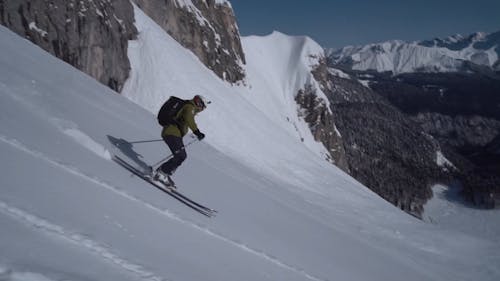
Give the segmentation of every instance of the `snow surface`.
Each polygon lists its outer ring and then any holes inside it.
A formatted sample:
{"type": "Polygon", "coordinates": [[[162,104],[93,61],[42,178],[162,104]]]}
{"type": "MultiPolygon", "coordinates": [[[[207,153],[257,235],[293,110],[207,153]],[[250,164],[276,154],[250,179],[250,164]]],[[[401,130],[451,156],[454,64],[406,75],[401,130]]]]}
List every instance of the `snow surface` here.
{"type": "MultiPolygon", "coordinates": [[[[251,103],[253,92],[243,87],[231,87],[206,70],[199,60],[155,28],[145,29],[141,18],[137,16],[140,38],[130,50],[133,69],[127,97],[141,100],[140,96],[132,96],[130,91],[135,90],[158,100],[149,101],[150,110],[157,109],[161,100],[155,93],[174,93],[186,97],[202,92],[213,100],[213,105],[198,117],[199,125],[207,135],[207,140],[188,147],[189,158],[176,174],[175,180],[185,194],[219,210],[218,216],[211,219],[201,216],[135,177],[109,159],[106,152],[119,153],[138,166],[157,161],[169,153],[164,143],[135,144],[131,142],[158,138],[160,129],[154,115],[4,28],[0,27],[0,153],[4,161],[0,161],[0,280],[209,280],[427,280],[499,280],[499,241],[454,231],[417,220],[394,207],[324,160],[309,144],[300,142],[296,132],[288,122],[269,118],[290,112],[291,103],[280,108],[270,103],[259,109],[260,99],[251,103]],[[156,60],[165,64],[160,74],[147,69],[156,65],[156,60]],[[148,44],[147,38],[156,37],[163,44],[157,47],[148,44]],[[134,54],[142,56],[147,62],[142,70],[134,54]],[[278,108],[280,113],[265,111],[278,108]]],[[[287,99],[282,92],[269,91],[266,95],[278,95],[275,99],[287,99]]],[[[267,89],[278,89],[289,83],[276,82],[267,89]]],[[[255,88],[264,87],[249,77],[249,81],[255,88]]]]}
{"type": "Polygon", "coordinates": [[[425,211],[423,216],[424,220],[442,227],[476,236],[491,241],[500,242],[500,225],[498,221],[500,217],[500,210],[496,209],[479,209],[472,207],[469,203],[465,202],[459,194],[459,189],[451,188],[441,185],[436,185],[433,188],[434,197],[425,205],[425,211]]]}

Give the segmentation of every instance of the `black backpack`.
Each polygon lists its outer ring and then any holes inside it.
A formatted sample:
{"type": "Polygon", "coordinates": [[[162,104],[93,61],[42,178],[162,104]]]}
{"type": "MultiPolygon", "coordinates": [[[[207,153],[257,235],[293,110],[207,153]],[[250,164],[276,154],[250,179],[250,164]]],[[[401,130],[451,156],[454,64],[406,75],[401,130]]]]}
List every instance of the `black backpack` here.
{"type": "Polygon", "coordinates": [[[161,126],[166,126],[172,124],[176,124],[176,122],[175,118],[177,114],[180,110],[188,101],[174,96],[171,96],[162,106],[158,113],[157,117],[158,121],[161,126]]]}

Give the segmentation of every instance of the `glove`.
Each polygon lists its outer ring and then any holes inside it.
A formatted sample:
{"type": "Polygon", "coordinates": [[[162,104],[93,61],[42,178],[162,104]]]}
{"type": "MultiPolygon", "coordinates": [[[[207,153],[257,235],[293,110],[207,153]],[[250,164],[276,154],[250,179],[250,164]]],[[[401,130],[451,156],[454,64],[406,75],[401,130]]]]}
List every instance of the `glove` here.
{"type": "Polygon", "coordinates": [[[202,133],[198,130],[197,130],[193,132],[197,137],[200,142],[205,136],[206,135],[202,133]]]}

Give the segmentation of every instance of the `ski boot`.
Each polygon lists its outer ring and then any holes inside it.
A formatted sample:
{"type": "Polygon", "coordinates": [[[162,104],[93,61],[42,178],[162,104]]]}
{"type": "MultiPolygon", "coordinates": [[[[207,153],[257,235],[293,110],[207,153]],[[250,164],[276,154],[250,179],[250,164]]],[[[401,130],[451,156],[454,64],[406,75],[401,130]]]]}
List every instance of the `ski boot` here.
{"type": "Polygon", "coordinates": [[[160,167],[159,167],[152,173],[151,180],[162,185],[171,190],[176,190],[175,182],[171,179],[170,175],[167,174],[162,171],[160,167]]]}

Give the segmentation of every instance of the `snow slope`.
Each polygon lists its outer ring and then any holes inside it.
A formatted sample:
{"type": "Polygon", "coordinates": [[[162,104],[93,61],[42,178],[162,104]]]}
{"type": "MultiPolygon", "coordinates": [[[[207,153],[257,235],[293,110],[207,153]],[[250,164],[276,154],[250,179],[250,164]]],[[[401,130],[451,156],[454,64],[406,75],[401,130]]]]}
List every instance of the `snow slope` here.
{"type": "Polygon", "coordinates": [[[201,131],[207,134],[206,141],[217,149],[241,159],[251,166],[264,172],[281,175],[288,174],[288,179],[291,184],[302,183],[321,176],[302,171],[303,161],[312,161],[309,165],[322,165],[327,151],[321,143],[315,141],[306,122],[298,118],[294,96],[305,83],[309,82],[317,86],[310,72],[310,64],[316,63],[310,54],[317,55],[322,52],[321,47],[306,37],[292,38],[278,33],[261,40],[251,38],[243,42],[248,63],[247,74],[247,86],[231,86],[219,79],[192,54],[164,32],[160,27],[136,8],[136,25],[139,31],[138,41],[129,41],[129,56],[132,68],[130,77],[123,89],[123,95],[155,114],[164,102],[171,94],[187,99],[199,94],[206,96],[212,103],[207,110],[199,115],[199,126],[201,131]],[[275,45],[274,52],[265,53],[266,48],[249,50],[248,46],[260,46],[262,42],[266,46],[275,45]],[[307,157],[312,152],[320,157],[315,158],[307,157]],[[303,60],[297,61],[293,59],[302,56],[303,60]]]}
{"type": "Polygon", "coordinates": [[[500,217],[500,210],[480,209],[473,208],[469,203],[462,199],[459,193],[459,189],[449,188],[442,185],[437,185],[433,187],[434,197],[426,204],[423,219],[431,223],[438,224],[449,229],[466,233],[492,241],[500,242],[500,224],[494,222],[500,217]]]}
{"type": "Polygon", "coordinates": [[[171,81],[161,90],[168,91],[174,84],[186,87],[184,94],[204,90],[214,101],[213,106],[197,118],[207,134],[207,142],[195,143],[188,148],[189,158],[176,175],[176,181],[185,194],[219,210],[219,215],[212,219],[205,218],[134,177],[109,159],[111,154],[120,153],[137,165],[156,162],[168,153],[164,143],[132,144],[133,141],[158,138],[159,130],[154,115],[0,26],[0,154],[2,158],[0,162],[0,280],[315,280],[400,280],[404,275],[404,280],[498,280],[498,242],[452,231],[416,220],[401,212],[325,161],[310,147],[298,141],[287,122],[271,120],[249,101],[251,95],[209,78],[195,57],[172,43],[162,47],[181,59],[182,65],[192,65],[198,84],[172,70],[173,76],[155,77],[171,81]],[[258,123],[259,129],[253,129],[246,123],[249,118],[258,123]],[[261,145],[267,156],[257,155],[256,145],[261,145]],[[279,145],[265,146],[279,140],[279,145]]]}

